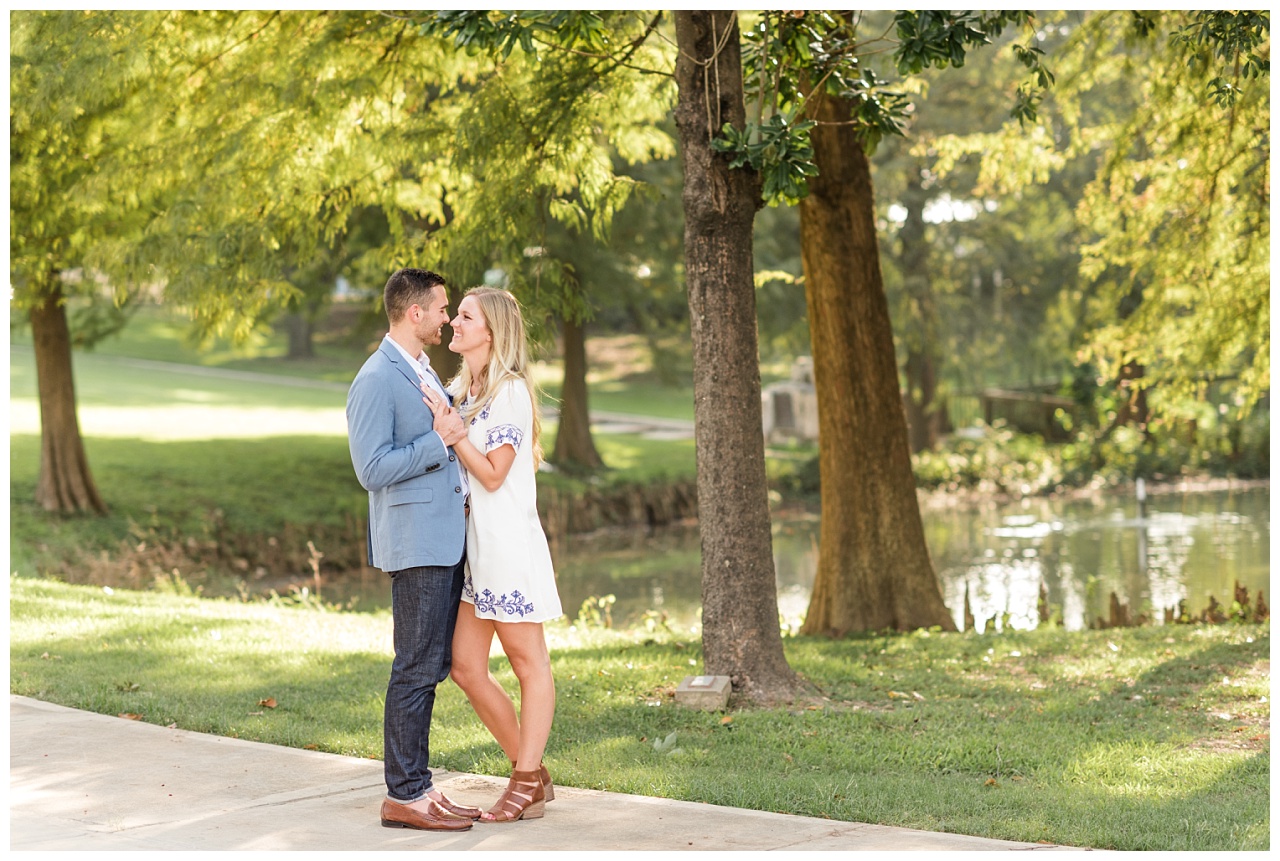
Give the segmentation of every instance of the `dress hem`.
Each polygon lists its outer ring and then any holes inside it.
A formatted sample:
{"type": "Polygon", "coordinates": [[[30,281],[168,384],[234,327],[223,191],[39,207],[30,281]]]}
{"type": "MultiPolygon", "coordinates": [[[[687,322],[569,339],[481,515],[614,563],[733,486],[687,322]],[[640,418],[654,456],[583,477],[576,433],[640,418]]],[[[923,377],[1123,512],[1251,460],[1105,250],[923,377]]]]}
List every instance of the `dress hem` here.
{"type": "MultiPolygon", "coordinates": [[[[476,618],[497,622],[512,623],[540,623],[557,620],[564,617],[564,613],[562,609],[560,612],[554,615],[532,618],[528,617],[512,618],[503,618],[496,616],[486,615],[479,612],[475,613],[476,618]]],[[[461,603],[469,604],[474,608],[474,602],[463,596],[461,603]]]]}

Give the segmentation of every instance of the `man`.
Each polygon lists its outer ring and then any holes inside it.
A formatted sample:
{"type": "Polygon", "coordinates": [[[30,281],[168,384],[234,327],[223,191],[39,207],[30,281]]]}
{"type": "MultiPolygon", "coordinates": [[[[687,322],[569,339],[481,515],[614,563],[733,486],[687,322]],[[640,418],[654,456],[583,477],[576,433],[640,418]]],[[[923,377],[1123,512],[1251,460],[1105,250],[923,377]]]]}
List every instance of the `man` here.
{"type": "Polygon", "coordinates": [[[383,295],[390,331],[353,380],[347,399],[350,453],[359,481],[369,491],[368,562],[392,577],[394,657],[384,709],[384,763],[388,793],[380,811],[383,826],[445,831],[468,830],[482,811],[455,804],[433,787],[429,765],[429,733],[436,686],[450,674],[452,640],[464,578],[465,478],[450,447],[466,434],[460,417],[452,408],[436,420],[423,398],[422,384],[444,393],[442,382],[429,365],[423,346],[440,343],[442,325],[449,320],[445,281],[437,274],[421,269],[400,269],[389,278],[383,295]]]}

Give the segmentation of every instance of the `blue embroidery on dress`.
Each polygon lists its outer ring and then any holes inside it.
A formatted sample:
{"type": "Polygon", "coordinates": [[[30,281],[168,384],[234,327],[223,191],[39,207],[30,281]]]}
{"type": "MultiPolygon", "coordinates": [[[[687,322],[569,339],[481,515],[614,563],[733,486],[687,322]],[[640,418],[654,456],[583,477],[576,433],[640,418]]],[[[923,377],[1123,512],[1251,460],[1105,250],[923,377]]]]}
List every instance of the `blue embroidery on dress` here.
{"type": "Polygon", "coordinates": [[[505,444],[510,444],[518,450],[523,438],[523,433],[517,426],[506,424],[489,429],[486,439],[486,452],[505,444]]]}
{"type": "Polygon", "coordinates": [[[471,574],[469,570],[468,570],[465,575],[463,590],[463,596],[470,599],[472,603],[474,603],[475,595],[471,574]]]}
{"type": "Polygon", "coordinates": [[[477,611],[496,613],[500,610],[508,615],[518,615],[522,617],[534,611],[534,605],[526,601],[518,590],[512,592],[510,596],[504,594],[499,598],[495,597],[490,590],[485,589],[474,603],[477,611]]]}

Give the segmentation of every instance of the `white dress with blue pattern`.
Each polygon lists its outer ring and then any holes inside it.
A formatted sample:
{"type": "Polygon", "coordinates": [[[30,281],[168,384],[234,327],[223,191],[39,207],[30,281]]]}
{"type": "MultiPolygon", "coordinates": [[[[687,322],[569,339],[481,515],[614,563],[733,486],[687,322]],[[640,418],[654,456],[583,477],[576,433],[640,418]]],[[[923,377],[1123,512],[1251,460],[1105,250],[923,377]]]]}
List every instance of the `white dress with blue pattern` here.
{"type": "Polygon", "coordinates": [[[488,405],[471,420],[467,438],[481,452],[486,454],[508,443],[516,449],[516,457],[502,485],[490,493],[476,480],[470,481],[470,515],[467,519],[466,559],[467,569],[462,600],[474,606],[476,617],[505,622],[544,622],[562,616],[550,551],[537,512],[532,437],[533,404],[524,381],[509,380],[502,383],[488,405]]]}

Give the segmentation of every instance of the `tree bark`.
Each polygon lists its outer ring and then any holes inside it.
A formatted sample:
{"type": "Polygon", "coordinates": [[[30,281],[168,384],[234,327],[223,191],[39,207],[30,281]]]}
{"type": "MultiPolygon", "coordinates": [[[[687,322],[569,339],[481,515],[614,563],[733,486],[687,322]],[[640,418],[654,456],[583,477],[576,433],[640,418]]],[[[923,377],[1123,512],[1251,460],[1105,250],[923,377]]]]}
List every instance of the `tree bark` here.
{"type": "Polygon", "coordinates": [[[560,467],[571,472],[588,472],[600,469],[605,465],[596,448],[591,434],[586,376],[587,366],[584,327],[580,324],[565,318],[562,328],[564,369],[559,420],[555,446],[551,460],[560,467]]]}
{"type": "Polygon", "coordinates": [[[61,287],[53,286],[41,304],[32,308],[30,314],[33,336],[41,420],[41,459],[35,499],[41,507],[50,512],[71,512],[88,511],[106,514],[107,508],[99,494],[89,468],[77,417],[70,335],[61,287]]]}
{"type": "Polygon", "coordinates": [[[702,618],[705,673],[730,676],[735,688],[763,701],[793,696],[798,682],[782,651],[766,481],[752,252],[752,225],[760,204],[760,177],[748,169],[729,169],[727,159],[712,152],[710,140],[725,122],[744,127],[745,111],[737,18],[729,11],[676,11],[678,101],[675,113],[684,174],[685,262],[693,348],[697,473],[702,559],[702,618]]]}
{"type": "Polygon", "coordinates": [[[819,410],[821,513],[818,568],[803,633],[843,635],[847,632],[936,626],[955,631],[930,559],[919,512],[891,326],[880,267],[869,161],[852,125],[849,101],[817,94],[811,99],[810,116],[822,123],[811,132],[819,175],[810,182],[810,194],[801,204],[801,244],[819,410]]]}

